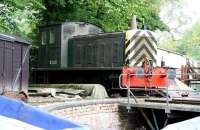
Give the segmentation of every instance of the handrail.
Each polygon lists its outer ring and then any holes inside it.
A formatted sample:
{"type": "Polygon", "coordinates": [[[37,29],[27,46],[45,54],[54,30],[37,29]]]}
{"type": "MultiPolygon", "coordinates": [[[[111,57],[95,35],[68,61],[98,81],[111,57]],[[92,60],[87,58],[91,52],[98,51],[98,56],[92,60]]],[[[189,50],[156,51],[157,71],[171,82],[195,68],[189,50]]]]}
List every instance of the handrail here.
{"type": "MultiPolygon", "coordinates": [[[[129,112],[130,108],[130,95],[132,95],[135,101],[135,103],[138,103],[138,101],[136,97],[132,91],[130,90],[162,90],[166,91],[166,104],[165,113],[169,114],[170,112],[170,103],[169,101],[173,99],[169,96],[169,94],[170,91],[187,92],[196,92],[196,93],[200,92],[200,91],[194,90],[183,90],[175,89],[173,90],[169,89],[169,86],[167,86],[164,88],[151,88],[145,87],[147,88],[143,88],[137,87],[139,88],[133,87],[131,87],[130,84],[130,76],[131,76],[135,75],[136,76],[137,75],[136,74],[120,74],[119,77],[119,85],[120,89],[122,89],[127,90],[128,102],[128,106],[127,108],[129,112]],[[128,81],[129,79],[128,84],[127,86],[122,86],[121,82],[122,80],[122,76],[129,76],[128,81]]],[[[145,76],[151,75],[149,74],[137,74],[138,77],[138,75],[145,76]]],[[[163,74],[153,74],[156,75],[165,75],[163,74]]],[[[178,75],[182,75],[180,74],[175,74],[178,75]]]]}

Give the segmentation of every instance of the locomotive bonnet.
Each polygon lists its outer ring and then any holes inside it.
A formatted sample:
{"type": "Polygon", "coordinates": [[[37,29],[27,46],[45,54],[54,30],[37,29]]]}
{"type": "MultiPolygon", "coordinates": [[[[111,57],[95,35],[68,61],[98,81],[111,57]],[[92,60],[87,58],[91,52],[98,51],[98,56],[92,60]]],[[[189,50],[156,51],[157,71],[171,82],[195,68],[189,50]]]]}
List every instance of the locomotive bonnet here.
{"type": "Polygon", "coordinates": [[[125,35],[126,39],[125,44],[125,65],[129,66],[130,67],[137,66],[141,66],[142,62],[144,61],[145,57],[150,60],[152,60],[153,65],[156,66],[157,52],[157,42],[155,33],[151,31],[147,30],[128,30],[125,35]]]}

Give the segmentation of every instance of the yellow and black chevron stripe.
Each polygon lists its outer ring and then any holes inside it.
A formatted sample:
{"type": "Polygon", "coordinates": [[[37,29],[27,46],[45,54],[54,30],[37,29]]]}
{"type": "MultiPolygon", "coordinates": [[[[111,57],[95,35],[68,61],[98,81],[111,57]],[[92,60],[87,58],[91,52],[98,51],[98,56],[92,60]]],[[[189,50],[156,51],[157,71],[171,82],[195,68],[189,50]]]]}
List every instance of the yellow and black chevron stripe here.
{"type": "Polygon", "coordinates": [[[126,35],[125,48],[125,65],[130,66],[128,67],[137,66],[143,61],[144,57],[145,57],[152,60],[155,66],[156,64],[157,46],[157,41],[154,33],[150,31],[146,30],[131,30],[127,31],[125,35],[126,35]]]}

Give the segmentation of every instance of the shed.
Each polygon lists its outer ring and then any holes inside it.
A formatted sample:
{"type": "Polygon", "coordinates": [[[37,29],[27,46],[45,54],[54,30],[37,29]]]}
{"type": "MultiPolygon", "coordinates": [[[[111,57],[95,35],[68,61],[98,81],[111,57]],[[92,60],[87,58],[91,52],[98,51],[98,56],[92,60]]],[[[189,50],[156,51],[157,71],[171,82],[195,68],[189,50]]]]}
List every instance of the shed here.
{"type": "Polygon", "coordinates": [[[19,37],[5,34],[0,33],[0,94],[4,92],[5,91],[22,91],[26,93],[27,93],[28,84],[29,70],[29,55],[30,43],[23,39],[19,37]]]}

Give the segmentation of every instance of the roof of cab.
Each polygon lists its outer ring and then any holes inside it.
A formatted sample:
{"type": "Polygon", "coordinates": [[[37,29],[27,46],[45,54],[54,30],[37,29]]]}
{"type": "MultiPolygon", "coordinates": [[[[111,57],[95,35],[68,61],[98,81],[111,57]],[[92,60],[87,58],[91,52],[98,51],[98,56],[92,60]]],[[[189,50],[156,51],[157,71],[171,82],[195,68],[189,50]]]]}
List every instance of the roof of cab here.
{"type": "Polygon", "coordinates": [[[91,23],[78,21],[67,21],[65,22],[58,22],[46,23],[39,26],[40,28],[43,27],[41,28],[45,27],[54,26],[68,24],[82,24],[96,26],[94,27],[101,28],[96,25],[91,23]]]}
{"type": "Polygon", "coordinates": [[[22,43],[29,44],[31,43],[27,41],[20,37],[8,34],[2,33],[0,33],[0,40],[9,41],[13,42],[17,42],[22,43]]]}

